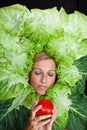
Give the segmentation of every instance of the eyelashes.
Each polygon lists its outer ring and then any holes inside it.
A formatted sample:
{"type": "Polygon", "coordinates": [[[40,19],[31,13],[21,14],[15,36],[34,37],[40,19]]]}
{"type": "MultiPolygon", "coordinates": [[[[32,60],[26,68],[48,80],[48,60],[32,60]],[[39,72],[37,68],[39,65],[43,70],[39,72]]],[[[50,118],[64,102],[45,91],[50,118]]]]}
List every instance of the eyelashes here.
{"type": "MultiPolygon", "coordinates": [[[[55,76],[55,72],[49,72],[46,74],[50,77],[51,77],[55,76]]],[[[42,75],[44,73],[41,71],[34,71],[34,74],[37,75],[42,75]]]]}
{"type": "Polygon", "coordinates": [[[37,75],[41,75],[42,72],[40,71],[35,71],[34,74],[37,75]]]}
{"type": "Polygon", "coordinates": [[[48,76],[53,77],[55,74],[51,72],[48,72],[48,76]]]}

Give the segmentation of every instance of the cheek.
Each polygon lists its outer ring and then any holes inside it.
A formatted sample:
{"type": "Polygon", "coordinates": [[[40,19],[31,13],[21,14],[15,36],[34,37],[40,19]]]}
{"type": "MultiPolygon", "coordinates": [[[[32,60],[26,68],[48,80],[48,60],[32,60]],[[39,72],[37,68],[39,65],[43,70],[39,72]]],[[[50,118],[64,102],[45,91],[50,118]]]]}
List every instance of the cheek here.
{"type": "Polygon", "coordinates": [[[37,84],[38,84],[38,80],[37,76],[31,75],[30,78],[30,83],[32,86],[32,87],[36,88],[37,84]]]}
{"type": "Polygon", "coordinates": [[[49,83],[49,86],[53,85],[55,82],[55,78],[49,78],[48,85],[49,83]]]}

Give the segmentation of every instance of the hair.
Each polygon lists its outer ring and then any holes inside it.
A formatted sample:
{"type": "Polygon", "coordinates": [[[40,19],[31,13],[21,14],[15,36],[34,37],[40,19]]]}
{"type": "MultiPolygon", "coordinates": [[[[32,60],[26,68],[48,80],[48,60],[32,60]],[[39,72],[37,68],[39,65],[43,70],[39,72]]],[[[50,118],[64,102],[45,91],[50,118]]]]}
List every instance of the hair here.
{"type": "MultiPolygon", "coordinates": [[[[46,52],[42,51],[43,52],[40,52],[36,54],[34,59],[34,63],[37,62],[41,61],[42,60],[52,59],[54,62],[56,66],[56,63],[53,57],[52,57],[48,54],[46,52]]],[[[57,80],[58,79],[56,74],[55,84],[57,80]]],[[[28,83],[30,83],[30,79],[29,77],[28,83]]],[[[29,76],[30,78],[31,73],[30,71],[29,76]]]]}
{"type": "MultiPolygon", "coordinates": [[[[42,52],[36,54],[35,58],[34,59],[34,63],[42,60],[51,59],[55,62],[55,61],[54,58],[49,55],[45,52],[42,51],[42,52]]],[[[56,64],[57,63],[55,63],[55,64],[56,64]]]]}

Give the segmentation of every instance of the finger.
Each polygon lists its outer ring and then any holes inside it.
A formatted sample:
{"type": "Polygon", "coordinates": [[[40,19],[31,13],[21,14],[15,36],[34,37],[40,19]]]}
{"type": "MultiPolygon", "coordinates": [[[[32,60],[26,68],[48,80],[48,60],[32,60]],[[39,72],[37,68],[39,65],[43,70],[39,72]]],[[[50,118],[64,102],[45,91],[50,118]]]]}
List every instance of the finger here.
{"type": "Polygon", "coordinates": [[[38,128],[47,124],[51,121],[51,119],[48,119],[40,121],[37,125],[38,125],[38,128]]]}
{"type": "Polygon", "coordinates": [[[44,116],[35,117],[33,124],[35,124],[38,128],[47,124],[48,124],[51,120],[52,115],[42,115],[44,116]]]}
{"type": "Polygon", "coordinates": [[[57,113],[57,109],[56,106],[54,106],[52,111],[54,114],[55,110],[57,113]]]}
{"type": "Polygon", "coordinates": [[[57,110],[57,109],[55,105],[52,111],[52,114],[55,114],[56,117],[58,113],[57,110]]]}
{"type": "Polygon", "coordinates": [[[38,101],[36,101],[31,108],[31,110],[35,111],[36,112],[43,107],[41,106],[43,105],[39,105],[37,106],[38,101]]]}
{"type": "Polygon", "coordinates": [[[51,122],[51,124],[56,120],[57,116],[57,110],[55,106],[54,107],[52,111],[52,116],[50,124],[51,122]]]}
{"type": "Polygon", "coordinates": [[[50,114],[48,115],[44,115],[36,117],[35,116],[35,120],[39,121],[37,122],[44,120],[51,118],[53,116],[50,114]]]}
{"type": "Polygon", "coordinates": [[[38,101],[37,101],[32,105],[31,109],[32,109],[37,105],[38,101]]]}
{"type": "Polygon", "coordinates": [[[42,105],[35,106],[37,105],[37,102],[32,106],[30,116],[31,118],[29,119],[33,120],[35,118],[36,112],[42,108],[42,105]]]}
{"type": "Polygon", "coordinates": [[[39,111],[42,107],[42,105],[37,105],[39,106],[35,106],[31,111],[32,111],[32,115],[34,115],[35,116],[37,111],[39,111]]]}

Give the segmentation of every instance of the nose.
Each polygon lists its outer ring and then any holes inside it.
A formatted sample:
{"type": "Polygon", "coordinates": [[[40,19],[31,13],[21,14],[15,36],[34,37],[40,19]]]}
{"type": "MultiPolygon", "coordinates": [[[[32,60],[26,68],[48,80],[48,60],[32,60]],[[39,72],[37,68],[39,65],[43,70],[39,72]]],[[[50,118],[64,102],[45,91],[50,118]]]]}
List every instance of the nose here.
{"type": "Polygon", "coordinates": [[[41,79],[42,84],[43,83],[47,83],[47,76],[44,74],[42,74],[41,79]]]}

